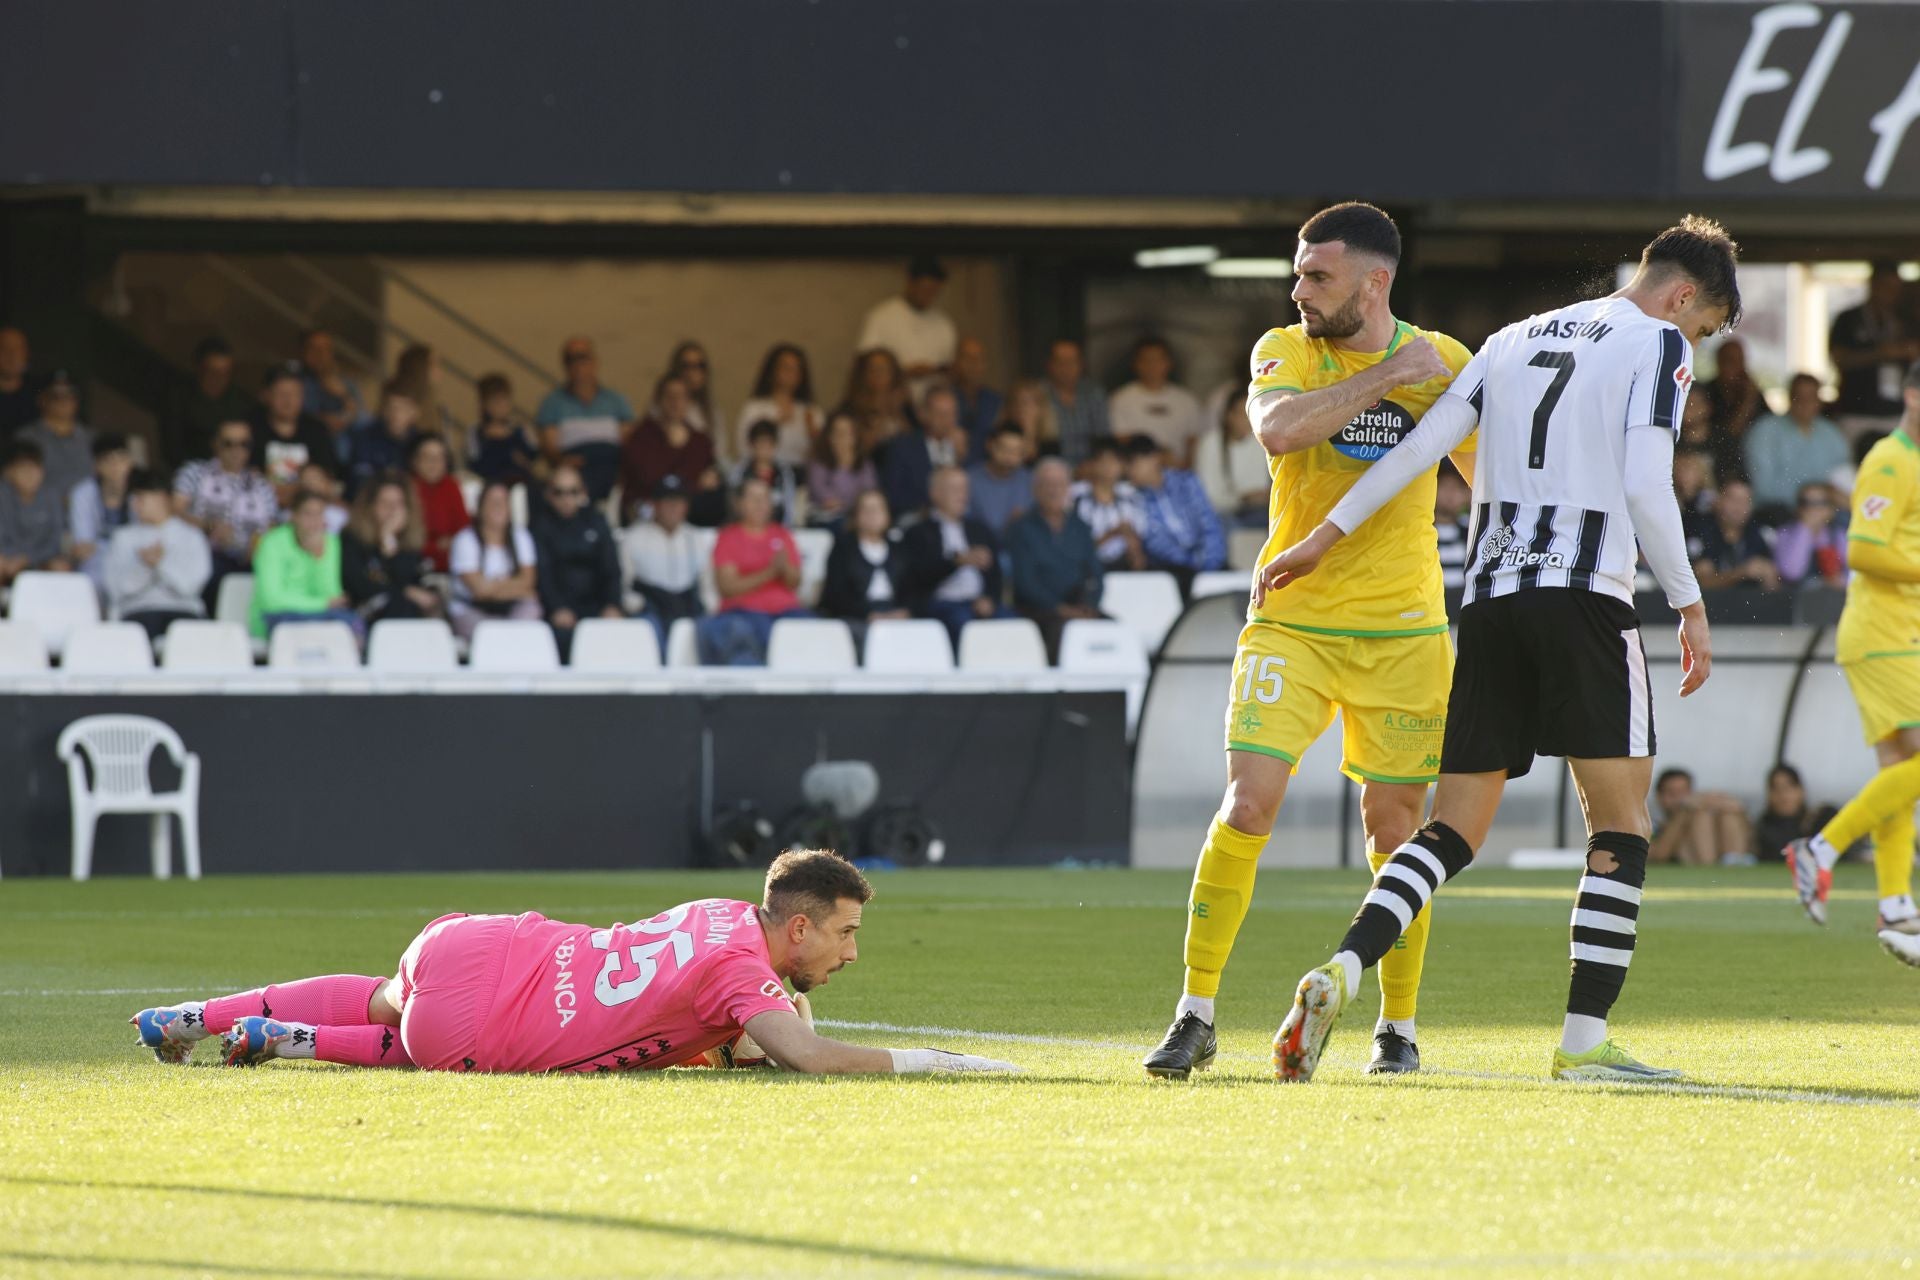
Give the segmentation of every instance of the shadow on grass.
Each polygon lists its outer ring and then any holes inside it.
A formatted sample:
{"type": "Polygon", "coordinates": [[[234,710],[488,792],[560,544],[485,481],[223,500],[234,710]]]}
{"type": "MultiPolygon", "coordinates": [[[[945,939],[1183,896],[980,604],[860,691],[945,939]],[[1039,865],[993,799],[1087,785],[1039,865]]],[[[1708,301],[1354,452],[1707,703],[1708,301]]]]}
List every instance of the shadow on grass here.
{"type": "MultiPolygon", "coordinates": [[[[606,1215],[499,1205],[372,1198],[330,1193],[169,1183],[55,1178],[0,1174],[0,1185],[113,1191],[226,1196],[267,1202],[474,1216],[510,1222],[584,1227],[644,1234],[699,1243],[793,1251],[822,1258],[952,1270],[976,1275],[1034,1277],[1043,1280],[1118,1280],[1118,1273],[996,1262],[897,1249],[830,1242],[606,1215]]],[[[338,1271],[286,1271],[276,1267],[275,1274],[357,1280],[366,1273],[338,1271]]],[[[95,1260],[75,1256],[61,1261],[90,1262],[95,1260]]],[[[24,1256],[0,1252],[0,1258],[24,1256]]]]}

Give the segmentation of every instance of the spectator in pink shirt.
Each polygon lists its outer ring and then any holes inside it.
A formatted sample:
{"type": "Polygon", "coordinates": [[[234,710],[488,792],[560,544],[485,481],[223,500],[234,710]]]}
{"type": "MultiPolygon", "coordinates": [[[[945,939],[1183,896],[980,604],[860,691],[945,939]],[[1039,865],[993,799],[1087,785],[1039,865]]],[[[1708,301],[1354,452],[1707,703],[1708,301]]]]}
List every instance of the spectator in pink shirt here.
{"type": "Polygon", "coordinates": [[[716,613],[699,621],[697,636],[702,663],[709,665],[763,665],[773,623],[782,617],[811,617],[795,593],[801,579],[801,557],[790,531],[772,520],[772,491],[763,479],[749,477],[742,485],[736,500],[737,522],[721,529],[712,557],[720,602],[716,613]]]}

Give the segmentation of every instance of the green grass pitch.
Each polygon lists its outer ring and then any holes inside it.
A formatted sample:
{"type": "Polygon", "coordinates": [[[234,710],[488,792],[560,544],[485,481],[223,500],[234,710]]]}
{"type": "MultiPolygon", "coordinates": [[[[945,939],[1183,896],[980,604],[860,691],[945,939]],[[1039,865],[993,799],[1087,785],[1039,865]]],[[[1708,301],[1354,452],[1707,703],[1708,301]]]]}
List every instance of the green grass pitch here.
{"type": "Polygon", "coordinates": [[[1441,893],[1419,1022],[1428,1075],[1380,1081],[1359,1074],[1378,994],[1371,978],[1310,1087],[1280,1087],[1267,1077],[1267,1044],[1293,980],[1335,943],[1364,886],[1361,873],[1268,872],[1221,993],[1222,1059],[1194,1084],[1148,1083],[1136,1063],[1167,1023],[1178,988],[1185,875],[1150,872],[925,872],[878,875],[858,962],[816,995],[816,1013],[849,1039],[900,1046],[934,1043],[1017,1059],[1026,1077],[808,1079],[767,1072],[665,1072],[596,1077],[458,1077],[309,1065],[165,1068],[137,1050],[125,1017],[143,1005],[328,971],[388,973],[413,932],[443,910],[536,910],[579,921],[633,919],[697,895],[755,896],[749,876],[662,874],[7,882],[0,886],[0,1276],[582,1277],[741,1276],[1857,1276],[1915,1274],[1920,1216],[1920,977],[1876,949],[1870,876],[1843,868],[1827,931],[1802,919],[1779,868],[1691,873],[1656,868],[1616,1034],[1647,1061],[1685,1068],[1692,1084],[1654,1091],[1553,1084],[1544,1078],[1564,1003],[1570,874],[1477,873],[1441,893]]]}

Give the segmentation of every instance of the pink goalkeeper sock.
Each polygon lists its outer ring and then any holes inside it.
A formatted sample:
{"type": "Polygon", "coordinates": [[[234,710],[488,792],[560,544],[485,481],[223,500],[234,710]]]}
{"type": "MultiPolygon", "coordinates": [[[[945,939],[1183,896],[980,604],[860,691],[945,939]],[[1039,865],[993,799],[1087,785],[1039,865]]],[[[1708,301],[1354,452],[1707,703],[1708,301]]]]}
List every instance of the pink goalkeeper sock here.
{"type": "Polygon", "coordinates": [[[323,1025],[316,1028],[314,1057],[322,1061],[365,1067],[412,1066],[413,1062],[401,1042],[398,1028],[377,1024],[344,1027],[323,1025]]]}
{"type": "Polygon", "coordinates": [[[209,1034],[225,1033],[242,1016],[264,1016],[283,1021],[331,1027],[363,1027],[368,1024],[367,1007],[374,990],[385,979],[358,975],[329,975],[261,988],[206,1001],[203,1016],[209,1034]]]}

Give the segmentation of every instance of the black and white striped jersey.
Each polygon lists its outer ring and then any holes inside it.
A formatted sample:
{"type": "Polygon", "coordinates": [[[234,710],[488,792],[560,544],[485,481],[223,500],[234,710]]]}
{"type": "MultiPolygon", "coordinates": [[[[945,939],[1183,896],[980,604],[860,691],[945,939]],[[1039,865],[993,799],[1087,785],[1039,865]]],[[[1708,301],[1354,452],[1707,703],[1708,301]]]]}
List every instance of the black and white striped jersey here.
{"type": "Polygon", "coordinates": [[[1539,587],[1573,587],[1633,601],[1637,552],[1625,478],[1628,431],[1652,425],[1678,433],[1692,377],[1692,351],[1678,327],[1648,315],[1623,297],[1584,301],[1511,324],[1491,337],[1456,378],[1450,393],[1466,398],[1478,413],[1479,435],[1464,603],[1539,587]]]}

